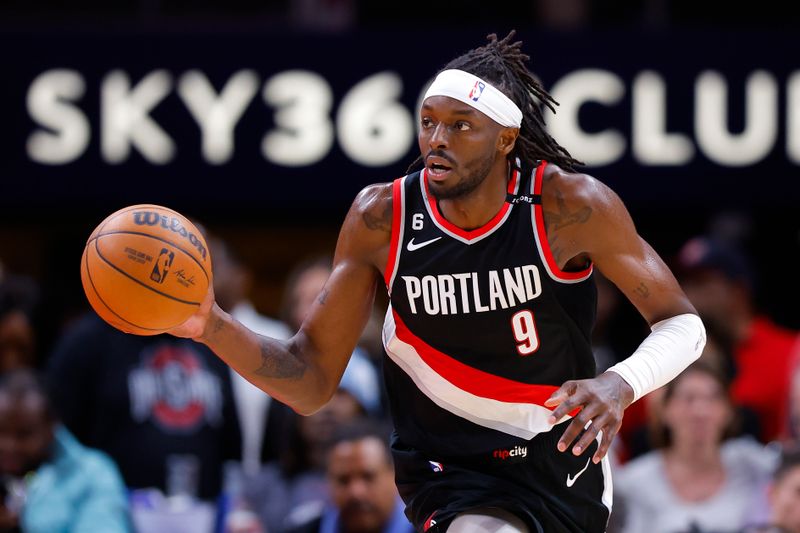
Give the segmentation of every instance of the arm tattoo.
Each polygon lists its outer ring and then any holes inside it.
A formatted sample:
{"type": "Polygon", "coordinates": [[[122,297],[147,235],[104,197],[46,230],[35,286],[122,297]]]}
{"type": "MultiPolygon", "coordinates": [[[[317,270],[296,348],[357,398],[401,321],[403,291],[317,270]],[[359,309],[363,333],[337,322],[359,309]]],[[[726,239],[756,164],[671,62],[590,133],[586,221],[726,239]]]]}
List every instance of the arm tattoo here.
{"type": "Polygon", "coordinates": [[[255,370],[256,374],[270,378],[289,379],[298,380],[304,375],[307,365],[297,355],[297,346],[293,343],[289,345],[288,350],[286,350],[274,341],[266,339],[262,339],[260,343],[262,363],[260,367],[255,370]]]}
{"type": "Polygon", "coordinates": [[[225,324],[223,320],[224,319],[218,318],[213,325],[212,330],[212,332],[216,334],[217,333],[223,329],[225,324]]]}
{"type": "Polygon", "coordinates": [[[648,287],[642,282],[634,290],[635,293],[641,297],[645,299],[649,297],[650,293],[650,291],[648,287]]]}
{"type": "Polygon", "coordinates": [[[584,206],[576,211],[569,212],[563,194],[560,190],[556,189],[555,192],[558,210],[558,213],[548,212],[544,212],[546,231],[556,231],[570,225],[578,223],[585,223],[590,217],[592,213],[592,209],[588,206],[584,206]]]}
{"type": "Polygon", "coordinates": [[[391,233],[391,229],[393,214],[392,200],[386,202],[382,213],[378,214],[375,213],[376,209],[365,211],[362,216],[367,227],[371,230],[378,230],[391,233]]]}

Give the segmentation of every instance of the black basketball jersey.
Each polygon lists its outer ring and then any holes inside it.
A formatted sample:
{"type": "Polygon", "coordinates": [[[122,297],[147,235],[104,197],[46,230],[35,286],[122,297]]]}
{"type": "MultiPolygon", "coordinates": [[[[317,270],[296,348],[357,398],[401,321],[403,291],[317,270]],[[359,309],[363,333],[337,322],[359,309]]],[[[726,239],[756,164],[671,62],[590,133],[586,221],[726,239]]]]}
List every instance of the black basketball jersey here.
{"type": "Polygon", "coordinates": [[[540,198],[545,161],[532,170],[513,170],[508,187],[508,199],[500,211],[484,226],[467,232],[444,219],[427,187],[426,170],[397,179],[393,185],[393,218],[391,247],[384,278],[391,298],[382,336],[388,357],[384,372],[398,439],[404,444],[440,457],[461,457],[503,453],[522,453],[522,446],[538,434],[551,430],[546,418],[552,412],[542,404],[565,380],[595,377],[595,366],[589,340],[595,316],[596,293],[591,266],[580,272],[562,272],[554,261],[545,233],[540,198]]]}

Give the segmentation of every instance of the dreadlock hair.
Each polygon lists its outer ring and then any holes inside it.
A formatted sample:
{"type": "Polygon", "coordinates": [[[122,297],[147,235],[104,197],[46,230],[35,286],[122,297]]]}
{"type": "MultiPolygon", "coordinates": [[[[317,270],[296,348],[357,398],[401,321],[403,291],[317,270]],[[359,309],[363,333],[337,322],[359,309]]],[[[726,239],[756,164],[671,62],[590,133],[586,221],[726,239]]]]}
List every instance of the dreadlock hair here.
{"type": "MultiPolygon", "coordinates": [[[[512,164],[517,156],[523,162],[531,162],[541,159],[551,162],[568,171],[574,171],[574,166],[584,164],[574,158],[547,133],[540,105],[543,104],[553,112],[558,104],[535,78],[525,65],[531,58],[521,51],[522,41],[511,42],[516,32],[512,29],[507,36],[499,40],[495,33],[487,36],[488,41],[486,45],[473,49],[450,61],[442,70],[457,69],[471,73],[489,82],[511,99],[522,111],[523,117],[519,135],[514,148],[508,156],[512,164]]],[[[422,155],[410,166],[413,167],[422,162],[422,155]]]]}

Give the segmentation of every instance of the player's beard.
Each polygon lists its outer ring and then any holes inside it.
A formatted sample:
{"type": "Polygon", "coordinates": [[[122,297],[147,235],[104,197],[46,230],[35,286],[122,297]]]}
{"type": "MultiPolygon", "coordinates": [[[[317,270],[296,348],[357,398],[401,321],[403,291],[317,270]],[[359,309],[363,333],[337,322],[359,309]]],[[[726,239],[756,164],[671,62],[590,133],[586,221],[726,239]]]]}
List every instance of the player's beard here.
{"type": "Polygon", "coordinates": [[[430,187],[431,194],[438,200],[453,199],[465,197],[475,191],[486,178],[494,165],[494,155],[482,159],[476,160],[471,164],[464,167],[464,174],[459,182],[449,188],[441,188],[431,184],[430,187]]]}

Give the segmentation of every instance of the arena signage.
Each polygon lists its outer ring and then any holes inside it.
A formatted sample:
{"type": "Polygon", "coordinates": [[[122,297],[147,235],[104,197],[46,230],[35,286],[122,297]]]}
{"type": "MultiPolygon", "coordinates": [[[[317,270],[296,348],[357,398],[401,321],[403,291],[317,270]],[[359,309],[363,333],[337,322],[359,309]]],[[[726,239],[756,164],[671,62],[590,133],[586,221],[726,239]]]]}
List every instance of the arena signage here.
{"type": "MultiPolygon", "coordinates": [[[[398,164],[415,142],[415,112],[397,100],[408,88],[421,97],[420,87],[405,88],[400,73],[389,71],[374,73],[357,82],[337,104],[330,85],[321,73],[298,69],[276,73],[263,80],[254,69],[236,71],[226,80],[210,80],[207,74],[197,69],[177,75],[165,69],[154,69],[134,82],[126,71],[117,68],[99,79],[99,143],[101,159],[110,165],[125,163],[134,149],[148,162],[159,166],[173,162],[179,149],[177,138],[160,125],[149,113],[174,92],[200,132],[200,155],[207,164],[220,165],[229,162],[236,152],[234,130],[244,114],[256,99],[272,113],[275,126],[262,134],[259,154],[267,162],[287,167],[308,166],[322,162],[330,153],[336,141],[352,163],[377,167],[398,164]]],[[[549,89],[561,106],[549,122],[551,134],[589,165],[602,166],[620,161],[628,149],[642,166],[679,166],[689,164],[699,152],[718,165],[735,167],[758,164],[776,148],[779,127],[785,126],[785,155],[793,165],[800,164],[800,70],[791,74],[785,89],[787,121],[781,125],[779,110],[779,82],[774,74],[761,69],[750,73],[744,85],[744,101],[730,102],[730,83],[720,71],[708,70],[699,73],[694,82],[693,132],[667,131],[668,87],[664,75],[652,70],[639,72],[629,81],[606,69],[578,69],[555,81],[549,89]],[[589,133],[581,126],[580,109],[589,102],[611,107],[621,103],[626,91],[630,91],[632,122],[628,131],[610,127],[598,132],[589,133]],[[742,108],[745,118],[743,131],[731,132],[728,109],[730,105],[742,108]]],[[[81,106],[88,80],[78,70],[52,69],[39,74],[29,85],[26,99],[29,116],[36,126],[28,136],[26,148],[30,161],[50,165],[70,164],[85,154],[93,133],[90,118],[81,106]]]]}
{"type": "MultiPolygon", "coordinates": [[[[194,212],[224,207],[232,217],[258,206],[281,217],[293,209],[293,199],[312,209],[342,214],[360,187],[402,175],[419,152],[416,141],[416,108],[433,75],[448,59],[482,40],[482,32],[449,32],[432,49],[418,33],[363,32],[338,36],[311,36],[213,32],[96,32],[0,32],[0,46],[24,52],[6,56],[0,95],[4,123],[0,130],[1,209],[23,211],[20,206],[89,206],[104,210],[133,203],[161,203],[179,208],[189,204],[194,212]]],[[[797,49],[800,39],[792,35],[643,35],[619,32],[565,36],[521,33],[533,56],[533,68],[560,105],[555,115],[545,111],[549,132],[595,175],[608,182],[629,203],[648,206],[721,204],[751,206],[796,205],[800,198],[800,66],[791,55],[770,53],[777,49],[797,49]],[[771,187],[742,190],[753,180],[769,177],[771,187]]]]}

